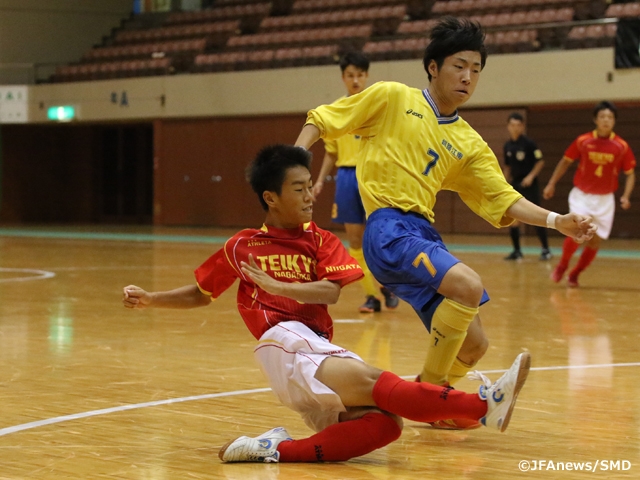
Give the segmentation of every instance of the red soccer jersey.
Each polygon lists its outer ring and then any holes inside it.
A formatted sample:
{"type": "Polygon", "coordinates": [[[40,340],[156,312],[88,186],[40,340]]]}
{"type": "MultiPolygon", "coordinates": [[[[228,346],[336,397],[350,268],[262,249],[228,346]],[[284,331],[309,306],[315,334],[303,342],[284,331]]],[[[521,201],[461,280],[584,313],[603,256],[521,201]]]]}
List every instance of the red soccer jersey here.
{"type": "Polygon", "coordinates": [[[270,328],[283,321],[299,321],[330,340],[333,333],[333,324],[326,304],[305,304],[286,297],[270,294],[263,290],[241,272],[240,261],[248,262],[248,255],[252,253],[255,263],[272,278],[283,282],[297,283],[327,280],[338,283],[341,287],[361,278],[363,273],[358,263],[349,255],[339,239],[333,234],[318,227],[311,222],[296,229],[281,229],[265,225],[260,230],[252,229],[242,230],[227,241],[222,249],[214,254],[195,270],[197,284],[201,291],[215,299],[233,284],[236,278],[240,279],[237,295],[238,309],[249,330],[258,339],[270,328]]]}
{"type": "Polygon", "coordinates": [[[618,178],[620,170],[628,173],[635,168],[636,160],[626,141],[612,132],[608,138],[599,138],[597,132],[593,131],[579,136],[568,148],[564,153],[565,157],[575,160],[579,160],[579,165],[574,177],[574,185],[585,193],[596,194],[609,194],[618,190],[618,178]]]}

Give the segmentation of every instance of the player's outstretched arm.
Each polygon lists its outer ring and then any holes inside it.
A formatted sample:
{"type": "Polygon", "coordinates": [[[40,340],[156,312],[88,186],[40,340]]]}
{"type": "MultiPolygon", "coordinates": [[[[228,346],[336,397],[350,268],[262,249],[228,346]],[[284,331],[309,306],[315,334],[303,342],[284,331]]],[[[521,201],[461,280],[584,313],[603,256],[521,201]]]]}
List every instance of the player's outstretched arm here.
{"type": "Polygon", "coordinates": [[[625,210],[629,209],[631,205],[630,201],[630,197],[634,187],[635,183],[635,174],[632,170],[631,172],[626,174],[625,185],[624,191],[622,197],[621,195],[620,202],[621,208],[625,210]]]}
{"type": "Polygon", "coordinates": [[[320,194],[323,188],[325,178],[326,178],[333,169],[337,160],[336,155],[327,152],[324,157],[318,178],[312,188],[312,191],[314,198],[317,198],[320,194]]]}
{"type": "Polygon", "coordinates": [[[255,262],[252,255],[249,255],[249,263],[241,262],[241,268],[244,274],[260,287],[270,294],[284,296],[303,303],[312,304],[335,304],[339,299],[341,288],[337,283],[323,280],[303,283],[289,283],[276,280],[265,273],[255,262]]]}
{"type": "Polygon", "coordinates": [[[202,293],[196,285],[189,285],[169,291],[161,292],[148,292],[138,286],[132,285],[123,288],[123,304],[126,308],[137,309],[142,309],[150,307],[165,308],[179,308],[183,309],[192,308],[209,305],[211,301],[210,297],[202,293]]]}
{"type": "Polygon", "coordinates": [[[585,216],[572,213],[561,215],[551,212],[534,204],[523,198],[521,198],[506,211],[506,215],[524,223],[536,226],[541,226],[556,229],[565,235],[571,237],[575,240],[580,243],[590,240],[596,232],[597,228],[590,217],[585,216]]]}
{"type": "Polygon", "coordinates": [[[571,212],[565,215],[559,215],[555,220],[555,228],[565,235],[573,238],[576,242],[581,243],[585,242],[591,239],[597,230],[597,226],[593,223],[593,219],[590,217],[571,212]]]}
{"type": "Polygon", "coordinates": [[[570,158],[564,156],[557,165],[553,172],[552,176],[549,180],[543,191],[543,199],[549,199],[553,197],[555,193],[555,187],[557,183],[562,177],[566,172],[573,162],[570,158]]]}
{"type": "Polygon", "coordinates": [[[320,130],[314,125],[310,124],[306,124],[302,129],[295,143],[295,146],[299,146],[304,148],[308,150],[320,137],[320,130]]]}

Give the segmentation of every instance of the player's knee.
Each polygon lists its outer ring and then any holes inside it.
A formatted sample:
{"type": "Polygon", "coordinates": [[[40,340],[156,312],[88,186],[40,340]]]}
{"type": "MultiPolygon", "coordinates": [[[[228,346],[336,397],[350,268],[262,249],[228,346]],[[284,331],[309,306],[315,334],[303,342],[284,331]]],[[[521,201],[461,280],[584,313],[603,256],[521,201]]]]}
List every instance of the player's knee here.
{"type": "Polygon", "coordinates": [[[402,417],[398,416],[398,415],[387,412],[383,412],[395,422],[398,427],[397,436],[396,434],[392,440],[393,441],[395,441],[400,435],[403,429],[404,425],[402,417]]]}
{"type": "Polygon", "coordinates": [[[464,299],[464,304],[471,306],[479,306],[484,290],[481,278],[477,273],[472,270],[469,270],[464,277],[463,281],[461,283],[462,296],[464,299]]]}
{"type": "Polygon", "coordinates": [[[473,308],[479,306],[484,291],[481,278],[475,271],[463,264],[459,263],[450,269],[446,274],[438,290],[438,292],[454,301],[466,306],[473,308]]]}

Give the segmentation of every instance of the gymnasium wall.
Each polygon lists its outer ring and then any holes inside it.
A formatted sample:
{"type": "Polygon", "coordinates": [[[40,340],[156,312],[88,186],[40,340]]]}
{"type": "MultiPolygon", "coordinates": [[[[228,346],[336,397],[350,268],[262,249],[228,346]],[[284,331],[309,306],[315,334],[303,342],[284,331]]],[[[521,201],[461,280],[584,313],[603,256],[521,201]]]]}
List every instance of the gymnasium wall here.
{"type": "Polygon", "coordinates": [[[132,0],[0,0],[0,83],[26,83],[22,79],[31,75],[29,68],[10,67],[2,64],[35,64],[64,63],[76,61],[90,48],[102,40],[102,36],[110,34],[112,28],[119,26],[121,19],[128,17],[132,9],[132,0]]]}
{"type": "MultiPolygon", "coordinates": [[[[323,103],[329,103],[344,94],[338,66],[313,67],[190,75],[39,85],[30,88],[30,118],[32,122],[46,122],[47,107],[54,105],[74,105],[79,121],[261,115],[300,113],[323,103]]],[[[475,93],[467,107],[491,107],[521,105],[572,104],[597,101],[604,97],[616,101],[640,100],[640,69],[613,70],[614,53],[612,48],[604,48],[490,56],[475,93]]],[[[417,88],[425,88],[427,80],[420,60],[373,63],[370,72],[371,83],[382,80],[398,81],[417,88]]]]}
{"type": "MultiPolygon", "coordinates": [[[[205,225],[237,227],[260,223],[263,215],[243,176],[244,166],[264,144],[294,141],[304,121],[306,109],[328,102],[344,94],[337,66],[282,70],[177,76],[36,86],[30,90],[30,115],[38,124],[3,126],[5,179],[0,208],[0,222],[42,222],[151,221],[157,225],[205,225]],[[153,181],[153,206],[134,215],[105,216],[101,170],[110,159],[98,130],[108,125],[127,126],[131,121],[153,128],[153,166],[137,184],[153,181]],[[53,169],[44,170],[62,177],[50,183],[40,181],[40,202],[28,195],[25,187],[39,167],[53,162],[48,144],[39,145],[42,134],[58,141],[53,169]],[[76,104],[80,121],[65,126],[44,124],[44,112],[49,104],[76,104]],[[72,211],[55,209],[66,202],[81,206],[72,211]]],[[[503,144],[507,137],[506,117],[514,108],[528,115],[530,133],[544,153],[548,164],[540,176],[544,185],[565,148],[576,135],[592,129],[591,112],[594,103],[604,98],[616,101],[621,108],[617,131],[627,139],[640,157],[640,70],[611,71],[613,52],[610,48],[568,52],[554,52],[490,57],[473,100],[461,113],[483,136],[501,160],[503,144]]],[[[477,217],[451,192],[440,192],[436,206],[437,224],[442,233],[501,233],[477,217]]],[[[392,79],[423,88],[426,80],[419,61],[373,63],[370,80],[392,79]]],[[[619,212],[612,236],[640,237],[639,196],[634,193],[632,212],[619,212]]],[[[316,205],[314,216],[320,225],[327,227],[334,187],[330,181],[316,205]]],[[[544,205],[564,213],[572,174],[565,175],[556,198],[544,205]]],[[[315,147],[314,180],[324,151],[320,144],[315,147]]],[[[122,196],[136,185],[119,190],[122,196]]]]}

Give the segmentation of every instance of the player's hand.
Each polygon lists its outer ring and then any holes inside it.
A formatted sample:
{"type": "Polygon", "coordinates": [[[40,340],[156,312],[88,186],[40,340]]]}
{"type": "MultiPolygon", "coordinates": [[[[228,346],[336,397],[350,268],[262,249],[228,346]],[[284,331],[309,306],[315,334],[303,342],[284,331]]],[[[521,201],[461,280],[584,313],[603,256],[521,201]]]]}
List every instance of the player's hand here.
{"type": "Polygon", "coordinates": [[[123,305],[127,308],[137,309],[141,309],[145,308],[150,305],[151,301],[151,296],[148,292],[141,288],[134,285],[130,285],[123,288],[123,305]]]}
{"type": "Polygon", "coordinates": [[[315,200],[319,196],[322,191],[323,187],[323,181],[319,181],[315,183],[312,188],[312,193],[315,200]]]}
{"type": "Polygon", "coordinates": [[[521,186],[524,187],[528,187],[532,184],[534,179],[529,176],[526,176],[521,182],[521,186]]]}
{"type": "Polygon", "coordinates": [[[587,216],[581,215],[574,213],[569,213],[565,215],[561,215],[556,218],[556,227],[558,231],[572,238],[578,243],[582,243],[590,240],[597,231],[597,227],[593,222],[592,218],[587,216]]]}
{"type": "Polygon", "coordinates": [[[543,198],[547,200],[552,198],[554,196],[555,192],[555,185],[547,184],[543,191],[543,198]]]}
{"type": "Polygon", "coordinates": [[[620,204],[621,208],[625,210],[629,209],[631,205],[630,201],[628,197],[622,196],[620,199],[620,204]]]}
{"type": "Polygon", "coordinates": [[[254,282],[254,283],[267,292],[273,294],[278,294],[278,287],[281,282],[274,279],[265,273],[255,262],[253,255],[249,254],[248,258],[249,262],[240,261],[242,272],[254,282]]]}

